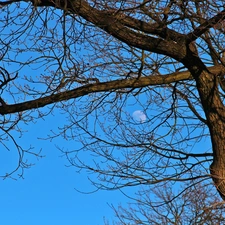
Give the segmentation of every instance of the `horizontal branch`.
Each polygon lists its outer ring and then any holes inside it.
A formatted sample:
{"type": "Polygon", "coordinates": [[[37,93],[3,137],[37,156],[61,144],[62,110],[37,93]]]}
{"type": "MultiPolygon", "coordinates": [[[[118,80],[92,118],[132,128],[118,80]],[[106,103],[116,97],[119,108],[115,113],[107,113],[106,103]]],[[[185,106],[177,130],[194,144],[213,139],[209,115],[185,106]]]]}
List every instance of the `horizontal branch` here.
{"type": "MultiPolygon", "coordinates": [[[[91,84],[86,85],[76,88],[72,90],[62,92],[48,96],[20,103],[8,105],[4,105],[0,106],[0,114],[3,115],[39,108],[43,107],[47,105],[59,102],[77,98],[83,96],[93,93],[102,92],[116,91],[125,88],[142,88],[148,86],[152,86],[172,83],[185,80],[189,80],[193,79],[189,71],[184,71],[182,72],[175,72],[170,74],[164,75],[151,75],[147,77],[143,77],[130,79],[125,79],[106,82],[102,82],[91,84]]],[[[219,75],[221,72],[225,73],[225,68],[220,65],[218,66],[213,66],[208,68],[209,71],[215,75],[219,75]]]]}

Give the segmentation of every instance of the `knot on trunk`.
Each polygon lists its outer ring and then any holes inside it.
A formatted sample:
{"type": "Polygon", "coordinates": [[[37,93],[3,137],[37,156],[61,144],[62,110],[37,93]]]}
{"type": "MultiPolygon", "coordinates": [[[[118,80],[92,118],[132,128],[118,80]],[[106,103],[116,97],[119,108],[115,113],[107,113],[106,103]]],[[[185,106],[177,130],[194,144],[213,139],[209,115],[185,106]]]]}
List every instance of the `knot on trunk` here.
{"type": "Polygon", "coordinates": [[[216,186],[217,190],[224,201],[225,199],[225,166],[223,166],[212,163],[210,167],[210,171],[212,178],[213,181],[215,186],[216,186]]]}

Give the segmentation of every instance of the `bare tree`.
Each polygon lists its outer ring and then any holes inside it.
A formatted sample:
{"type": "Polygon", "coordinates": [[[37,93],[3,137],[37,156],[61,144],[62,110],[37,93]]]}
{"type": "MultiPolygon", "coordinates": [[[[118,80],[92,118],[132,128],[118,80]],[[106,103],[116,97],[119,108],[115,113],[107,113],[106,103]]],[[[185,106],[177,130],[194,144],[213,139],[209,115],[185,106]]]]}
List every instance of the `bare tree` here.
{"type": "MultiPolygon", "coordinates": [[[[147,224],[154,225],[211,225],[215,224],[220,225],[224,224],[225,220],[225,213],[224,202],[220,202],[219,197],[212,189],[211,186],[199,184],[192,186],[191,181],[184,189],[181,194],[176,195],[176,188],[172,189],[171,185],[164,184],[156,189],[141,190],[137,194],[138,201],[134,202],[125,209],[121,204],[118,208],[112,207],[115,213],[117,220],[112,224],[138,224],[143,225],[147,224]]],[[[111,224],[107,220],[104,224],[111,224]]]]}
{"type": "Polygon", "coordinates": [[[78,168],[94,172],[89,178],[97,189],[119,189],[127,187],[158,185],[164,182],[171,183],[189,182],[198,183],[212,178],[214,184],[222,198],[225,199],[224,173],[225,169],[225,127],[224,82],[225,67],[224,62],[224,29],[225,9],[222,1],[207,0],[203,1],[163,1],[131,0],[127,1],[43,0],[23,1],[0,1],[1,11],[0,25],[1,37],[1,85],[0,111],[1,117],[1,144],[7,148],[7,141],[11,140],[17,149],[19,157],[17,167],[2,177],[10,176],[17,170],[31,165],[23,159],[24,154],[29,153],[38,157],[39,153],[20,146],[14,136],[15,131],[22,132],[21,125],[46,117],[59,111],[65,115],[65,124],[57,130],[49,134],[48,138],[53,139],[62,136],[67,140],[77,141],[81,144],[71,149],[58,148],[64,152],[70,163],[78,168]],[[134,120],[128,109],[133,105],[139,106],[144,116],[140,121],[134,120]],[[86,157],[93,159],[87,162],[86,157]]]}

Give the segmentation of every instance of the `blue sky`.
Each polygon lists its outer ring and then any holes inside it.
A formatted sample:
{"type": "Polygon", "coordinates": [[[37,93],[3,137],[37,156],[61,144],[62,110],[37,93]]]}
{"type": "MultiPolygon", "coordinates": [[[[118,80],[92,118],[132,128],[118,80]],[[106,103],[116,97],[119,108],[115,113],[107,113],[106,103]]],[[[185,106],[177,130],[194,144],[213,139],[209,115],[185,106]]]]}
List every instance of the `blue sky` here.
{"type": "MultiPolygon", "coordinates": [[[[56,128],[64,123],[63,115],[56,113],[56,116],[48,116],[43,120],[39,120],[35,123],[22,124],[21,126],[26,132],[20,137],[14,132],[16,139],[21,146],[34,146],[36,150],[42,149],[42,154],[44,157],[38,160],[28,156],[29,161],[36,164],[29,169],[25,169],[24,178],[15,180],[11,179],[0,180],[0,210],[1,214],[0,219],[0,224],[9,225],[50,225],[48,224],[60,225],[64,224],[69,225],[103,225],[104,218],[112,221],[114,217],[114,213],[108,205],[113,204],[116,206],[120,203],[125,203],[129,200],[119,191],[100,191],[89,194],[80,193],[74,189],[84,192],[91,192],[95,190],[90,184],[87,177],[89,175],[83,170],[78,173],[75,167],[67,167],[68,161],[63,157],[61,152],[56,148],[55,144],[69,148],[80,146],[78,142],[68,142],[61,138],[52,141],[39,139],[46,137],[52,129],[56,128]]],[[[17,165],[17,156],[14,146],[9,143],[7,143],[11,151],[2,150],[0,154],[1,170],[1,175],[13,168],[17,165]]]]}
{"type": "MultiPolygon", "coordinates": [[[[0,218],[0,224],[9,225],[23,225],[27,224],[32,225],[46,224],[63,225],[61,224],[74,225],[103,224],[103,217],[109,218],[113,219],[113,213],[108,204],[120,202],[124,200],[124,196],[119,192],[100,191],[92,194],[84,194],[77,192],[74,188],[84,191],[89,191],[93,190],[87,180],[87,174],[83,173],[77,173],[73,167],[64,167],[68,163],[64,158],[60,157],[61,153],[57,150],[52,142],[36,140],[35,147],[43,147],[43,152],[46,156],[40,160],[36,161],[36,165],[25,171],[24,179],[18,179],[17,181],[9,179],[4,180],[0,180],[1,199],[0,204],[1,217],[0,218]]],[[[26,134],[23,138],[24,143],[28,140],[35,140],[35,137],[26,134]]],[[[31,131],[36,128],[31,126],[31,131]]]]}
{"type": "MultiPolygon", "coordinates": [[[[45,137],[53,129],[64,124],[63,115],[59,114],[55,116],[48,116],[43,120],[39,120],[35,123],[25,124],[21,126],[26,132],[19,138],[17,138],[18,144],[25,146],[33,145],[36,150],[42,149],[42,154],[44,157],[38,160],[28,156],[29,161],[36,164],[29,169],[25,169],[24,178],[15,180],[11,179],[0,180],[1,199],[0,204],[0,209],[1,215],[0,220],[0,224],[9,225],[50,225],[48,224],[60,225],[64,224],[69,225],[104,225],[104,218],[110,221],[114,219],[114,213],[109,205],[114,204],[115,208],[120,203],[125,204],[129,200],[119,191],[99,191],[89,194],[80,193],[77,190],[84,192],[91,192],[95,190],[88,180],[88,174],[83,170],[79,173],[75,167],[68,167],[69,163],[62,155],[62,153],[57,149],[55,144],[69,148],[80,146],[78,142],[68,142],[61,138],[52,141],[39,139],[45,137]]],[[[17,164],[17,155],[13,146],[9,145],[11,152],[5,150],[1,151],[1,175],[9,169],[13,169],[17,164]]],[[[88,163],[89,158],[85,159],[88,163]]],[[[132,109],[129,113],[132,114],[132,109]]],[[[19,136],[15,134],[15,137],[19,136]]]]}
{"type": "MultiPolygon", "coordinates": [[[[90,194],[79,193],[76,189],[85,192],[90,192],[94,190],[87,178],[88,174],[83,169],[79,174],[75,167],[67,167],[68,163],[60,151],[56,149],[55,143],[69,148],[73,145],[80,145],[76,142],[68,142],[62,139],[57,141],[41,140],[36,137],[44,137],[51,129],[63,123],[62,115],[47,117],[45,121],[41,120],[34,124],[23,125],[23,129],[29,130],[19,140],[21,144],[32,144],[37,150],[43,148],[42,154],[46,156],[39,160],[31,159],[36,165],[25,171],[24,179],[12,180],[13,179],[0,180],[1,199],[0,204],[1,217],[0,218],[0,224],[9,225],[47,225],[51,224],[58,225],[87,225],[91,224],[96,225],[104,225],[104,217],[110,221],[115,220],[113,210],[108,206],[113,203],[116,208],[120,202],[125,206],[129,200],[119,191],[100,191],[90,194]]],[[[5,161],[6,166],[12,161],[12,165],[16,166],[13,159],[16,155],[15,153],[10,155],[10,159],[1,155],[5,161]]],[[[130,115],[134,111],[130,109],[130,115]]]]}

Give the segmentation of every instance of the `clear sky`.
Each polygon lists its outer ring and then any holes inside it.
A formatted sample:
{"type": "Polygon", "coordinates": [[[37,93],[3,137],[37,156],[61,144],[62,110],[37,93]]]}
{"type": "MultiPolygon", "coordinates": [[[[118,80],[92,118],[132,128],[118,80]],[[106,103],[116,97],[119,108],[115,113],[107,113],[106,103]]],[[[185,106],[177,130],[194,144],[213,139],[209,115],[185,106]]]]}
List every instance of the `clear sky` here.
{"type": "MultiPolygon", "coordinates": [[[[41,122],[34,125],[29,125],[29,132],[21,138],[22,142],[27,142],[32,143],[37,148],[43,148],[43,153],[45,157],[38,161],[34,161],[36,165],[25,171],[24,179],[13,180],[9,179],[4,180],[0,180],[1,199],[0,204],[0,224],[5,225],[47,225],[51,224],[58,225],[90,225],[88,224],[100,225],[104,224],[103,220],[105,218],[112,219],[114,214],[108,204],[116,204],[125,200],[124,196],[120,192],[102,191],[90,194],[83,194],[76,191],[75,188],[84,191],[89,191],[94,190],[90,185],[87,179],[87,174],[83,171],[81,174],[77,173],[74,167],[66,167],[67,161],[61,157],[61,153],[57,150],[52,142],[38,140],[36,135],[43,132],[43,128],[49,130],[54,120],[49,121],[41,122]]],[[[7,165],[14,158],[8,159],[4,158],[7,165]]],[[[17,156],[12,154],[11,157],[17,156]]]]}
{"type": "MultiPolygon", "coordinates": [[[[113,210],[108,206],[112,204],[116,207],[121,203],[124,205],[130,201],[119,191],[99,191],[89,194],[80,193],[77,190],[84,192],[91,192],[95,190],[88,180],[88,174],[83,170],[79,173],[75,167],[68,167],[69,163],[62,154],[56,147],[56,144],[71,149],[73,145],[78,146],[79,142],[68,142],[64,139],[60,138],[52,141],[39,139],[45,137],[55,128],[64,124],[63,115],[57,113],[56,116],[49,116],[34,123],[25,124],[21,126],[26,131],[22,137],[16,139],[21,146],[34,146],[36,150],[42,149],[42,153],[45,157],[38,160],[31,157],[28,158],[31,162],[36,164],[29,169],[25,169],[24,178],[15,180],[11,179],[0,180],[1,199],[0,204],[0,224],[5,225],[47,225],[51,224],[58,225],[104,225],[104,218],[110,221],[115,219],[113,210]]],[[[14,148],[9,145],[11,151],[4,150],[0,152],[1,174],[12,169],[16,166],[17,155],[14,148]]],[[[140,122],[145,119],[145,115],[140,110],[136,104],[128,109],[131,117],[136,108],[139,112],[135,114],[135,120],[140,122]]],[[[89,158],[85,159],[88,163],[89,158]]]]}
{"type": "MultiPolygon", "coordinates": [[[[89,192],[94,190],[87,178],[88,174],[84,170],[78,173],[75,167],[65,167],[69,164],[66,159],[62,157],[62,153],[56,148],[55,143],[68,148],[79,145],[77,142],[68,142],[62,139],[58,139],[58,141],[41,140],[37,137],[45,137],[49,132],[52,129],[63,124],[63,116],[56,117],[52,116],[44,120],[40,120],[35,124],[29,124],[22,127],[28,131],[22,137],[17,139],[21,145],[28,145],[32,144],[37,150],[43,148],[42,154],[46,156],[39,160],[31,159],[36,165],[25,171],[24,179],[12,180],[13,179],[0,180],[1,199],[0,204],[0,224],[5,225],[47,225],[51,224],[58,225],[104,225],[104,218],[112,221],[114,217],[114,213],[109,205],[114,204],[115,208],[120,202],[125,206],[129,199],[122,195],[120,191],[100,191],[90,194],[79,193],[75,188],[84,192],[89,192]]],[[[16,165],[16,154],[12,148],[12,152],[1,151],[0,156],[0,160],[1,166],[0,171],[3,172],[5,168],[11,168],[16,165]]],[[[137,105],[133,105],[129,110],[130,115],[135,117],[137,121],[140,115],[139,123],[145,120],[145,115],[140,111],[134,113],[135,110],[143,110],[137,105]]],[[[209,143],[205,143],[204,147],[201,143],[201,148],[210,148],[209,143]]]]}

